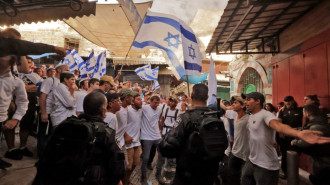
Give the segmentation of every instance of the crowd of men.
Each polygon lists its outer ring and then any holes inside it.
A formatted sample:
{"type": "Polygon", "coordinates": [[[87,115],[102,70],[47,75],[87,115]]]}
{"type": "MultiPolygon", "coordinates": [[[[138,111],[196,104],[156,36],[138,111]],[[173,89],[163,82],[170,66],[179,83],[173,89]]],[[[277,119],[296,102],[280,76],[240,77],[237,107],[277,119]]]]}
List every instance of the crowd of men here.
{"type": "MultiPolygon", "coordinates": [[[[36,165],[37,173],[34,184],[121,184],[130,185],[130,177],[135,167],[141,164],[141,184],[146,185],[148,180],[147,171],[153,169],[152,162],[157,152],[156,178],[162,184],[166,182],[161,174],[166,160],[166,169],[176,169],[171,183],[175,185],[210,184],[219,183],[223,184],[264,185],[278,185],[280,167],[278,153],[282,154],[282,177],[286,179],[286,151],[295,149],[311,155],[313,159],[313,172],[310,177],[312,183],[318,185],[329,184],[330,160],[329,144],[330,130],[323,110],[319,109],[320,103],[315,95],[306,96],[304,109],[298,108],[292,95],[284,98],[284,106],[279,110],[278,119],[270,103],[264,108],[265,98],[261,93],[255,92],[232,97],[230,102],[223,101],[221,106],[225,113],[220,111],[212,112],[213,105],[207,106],[208,88],[205,84],[197,84],[193,87],[191,96],[183,95],[179,97],[164,97],[139,84],[123,83],[119,82],[120,72],[115,78],[105,75],[98,79],[79,79],[78,74],[70,73],[68,65],[60,64],[48,70],[42,67],[30,71],[33,62],[24,55],[38,53],[47,50],[64,55],[65,49],[47,45],[41,45],[20,41],[20,35],[16,30],[8,29],[0,32],[0,44],[2,49],[0,57],[0,121],[8,148],[4,157],[15,160],[20,160],[25,156],[30,157],[34,155],[26,146],[28,138],[32,131],[36,131],[39,161],[36,165]],[[87,142],[82,145],[80,140],[68,140],[69,137],[82,137],[77,131],[84,126],[92,133],[90,137],[86,134],[87,142]],[[20,147],[15,147],[15,129],[19,125],[20,147]],[[207,136],[214,133],[218,134],[212,142],[207,136]],[[79,161],[77,155],[88,156],[84,161],[79,161]],[[73,164],[66,169],[55,167],[69,164],[73,164]],[[274,145],[277,141],[281,152],[277,151],[274,145]],[[80,152],[70,151],[78,146],[80,152]],[[76,171],[71,169],[80,165],[80,169],[76,171]],[[302,128],[303,118],[306,123],[302,128]],[[214,156],[217,151],[222,154],[214,156]]],[[[1,159],[0,164],[1,169],[9,168],[11,164],[1,159]]]]}

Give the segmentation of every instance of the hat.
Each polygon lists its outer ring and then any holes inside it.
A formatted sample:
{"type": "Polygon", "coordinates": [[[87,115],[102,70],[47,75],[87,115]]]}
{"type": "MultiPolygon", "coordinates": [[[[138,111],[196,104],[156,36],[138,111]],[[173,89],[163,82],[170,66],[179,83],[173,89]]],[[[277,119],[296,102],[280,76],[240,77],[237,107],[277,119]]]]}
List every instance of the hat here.
{"type": "Polygon", "coordinates": [[[264,95],[258,92],[252,92],[248,94],[243,94],[242,92],[241,96],[243,99],[250,98],[254,98],[252,99],[258,100],[258,99],[260,100],[260,104],[263,104],[265,101],[264,95]]]}
{"type": "Polygon", "coordinates": [[[170,96],[169,101],[172,101],[178,103],[178,100],[176,98],[172,97],[171,98],[170,96]]]}
{"type": "Polygon", "coordinates": [[[67,66],[66,64],[62,64],[60,63],[56,65],[55,68],[56,69],[62,66],[66,65],[67,66]]]}
{"type": "Polygon", "coordinates": [[[239,101],[243,106],[244,102],[244,99],[240,96],[232,96],[231,101],[239,101]]]}
{"type": "Polygon", "coordinates": [[[72,75],[74,74],[70,71],[64,71],[60,73],[67,74],[72,74],[72,75]]]}
{"type": "Polygon", "coordinates": [[[119,92],[120,95],[121,93],[121,97],[131,96],[135,96],[137,93],[136,92],[131,90],[132,89],[126,88],[122,88],[119,92]]]}
{"type": "Polygon", "coordinates": [[[120,97],[120,94],[118,93],[109,93],[105,94],[106,97],[108,102],[110,102],[120,97]]]}
{"type": "Polygon", "coordinates": [[[294,98],[291,96],[286,96],[284,99],[285,102],[292,101],[294,101],[294,98]]]}
{"type": "Polygon", "coordinates": [[[115,84],[112,76],[104,75],[99,79],[107,82],[109,82],[113,87],[117,86],[115,84]]]}

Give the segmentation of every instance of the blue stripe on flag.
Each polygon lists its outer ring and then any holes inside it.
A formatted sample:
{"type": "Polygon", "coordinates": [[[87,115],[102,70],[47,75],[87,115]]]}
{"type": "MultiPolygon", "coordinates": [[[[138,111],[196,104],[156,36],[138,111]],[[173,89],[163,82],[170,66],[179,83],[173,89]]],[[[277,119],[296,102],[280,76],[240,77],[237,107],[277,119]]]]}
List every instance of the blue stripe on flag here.
{"type": "Polygon", "coordinates": [[[149,46],[153,46],[161,49],[165,51],[167,54],[172,64],[175,68],[179,75],[181,77],[185,75],[185,70],[180,64],[176,65],[173,64],[174,59],[175,55],[172,51],[167,48],[164,47],[158,44],[153,41],[147,41],[139,43],[140,42],[134,41],[133,44],[134,47],[139,48],[143,48],[149,46]]]}
{"type": "Polygon", "coordinates": [[[74,66],[77,66],[77,64],[75,63],[73,64],[68,68],[72,69],[76,67],[74,66]]]}
{"type": "Polygon", "coordinates": [[[141,68],[141,69],[136,70],[136,73],[139,73],[145,70],[145,68],[141,68]]]}
{"type": "Polygon", "coordinates": [[[79,77],[82,79],[88,78],[88,75],[86,74],[84,74],[79,77]]]}
{"type": "Polygon", "coordinates": [[[167,18],[166,17],[152,16],[147,15],[144,22],[146,24],[154,22],[163,22],[161,23],[167,24],[175,28],[176,29],[180,32],[181,32],[184,37],[193,42],[197,43],[197,41],[195,35],[189,31],[183,28],[179,22],[173,19],[167,18]]]}
{"type": "Polygon", "coordinates": [[[201,72],[202,68],[199,64],[187,62],[188,61],[184,61],[185,69],[188,70],[193,70],[201,72]]]}
{"type": "Polygon", "coordinates": [[[147,74],[144,75],[150,80],[157,80],[159,78],[156,78],[147,74]]]}

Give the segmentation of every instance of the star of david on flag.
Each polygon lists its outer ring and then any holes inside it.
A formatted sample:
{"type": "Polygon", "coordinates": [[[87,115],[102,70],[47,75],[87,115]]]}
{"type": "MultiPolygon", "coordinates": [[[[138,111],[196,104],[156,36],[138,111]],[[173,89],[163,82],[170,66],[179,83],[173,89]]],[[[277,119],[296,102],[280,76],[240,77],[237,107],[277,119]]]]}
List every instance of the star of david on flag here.
{"type": "Polygon", "coordinates": [[[75,60],[80,72],[80,78],[83,79],[87,79],[88,77],[86,66],[86,64],[84,60],[80,57],[77,51],[73,49],[71,52],[74,59],[75,60]]]}
{"type": "Polygon", "coordinates": [[[96,63],[96,59],[94,54],[94,50],[93,50],[86,61],[86,66],[87,72],[88,74],[92,74],[94,70],[96,63]]]}
{"type": "Polygon", "coordinates": [[[180,79],[186,75],[200,75],[202,67],[201,68],[202,54],[200,51],[197,39],[192,29],[185,23],[181,20],[176,17],[171,15],[152,12],[148,11],[144,21],[132,45],[132,49],[140,51],[147,49],[156,48],[163,50],[166,53],[170,63],[169,65],[174,68],[173,73],[177,79],[180,79]]]}
{"type": "Polygon", "coordinates": [[[94,71],[90,78],[95,78],[100,79],[102,75],[103,76],[106,72],[106,51],[105,51],[101,53],[100,53],[97,59],[95,66],[94,71]]]}
{"type": "Polygon", "coordinates": [[[78,69],[78,66],[73,56],[73,52],[76,50],[71,50],[73,51],[68,51],[62,62],[59,63],[64,64],[68,66],[69,66],[70,72],[74,73],[74,70],[78,69]]]}

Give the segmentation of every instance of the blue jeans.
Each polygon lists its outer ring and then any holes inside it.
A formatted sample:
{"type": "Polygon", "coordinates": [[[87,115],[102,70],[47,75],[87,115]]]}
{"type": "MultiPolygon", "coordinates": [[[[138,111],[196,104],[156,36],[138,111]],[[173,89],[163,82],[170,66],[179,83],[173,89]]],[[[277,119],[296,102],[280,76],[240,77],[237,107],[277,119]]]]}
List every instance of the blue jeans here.
{"type": "MultiPolygon", "coordinates": [[[[142,160],[141,171],[143,177],[146,177],[147,171],[147,167],[149,159],[151,149],[153,145],[155,145],[157,146],[158,154],[160,154],[158,147],[158,145],[161,141],[161,139],[157,140],[145,140],[141,141],[143,142],[142,154],[143,158],[142,160]]],[[[157,163],[157,167],[158,169],[158,165],[157,163]]]]}
{"type": "Polygon", "coordinates": [[[268,170],[264,168],[258,166],[252,163],[248,160],[245,164],[242,170],[241,185],[278,185],[279,171],[280,170],[268,170]]]}

